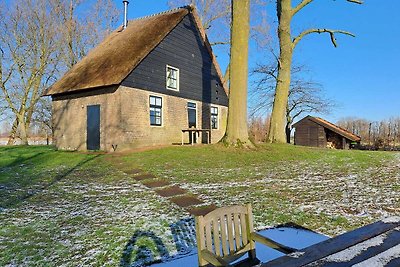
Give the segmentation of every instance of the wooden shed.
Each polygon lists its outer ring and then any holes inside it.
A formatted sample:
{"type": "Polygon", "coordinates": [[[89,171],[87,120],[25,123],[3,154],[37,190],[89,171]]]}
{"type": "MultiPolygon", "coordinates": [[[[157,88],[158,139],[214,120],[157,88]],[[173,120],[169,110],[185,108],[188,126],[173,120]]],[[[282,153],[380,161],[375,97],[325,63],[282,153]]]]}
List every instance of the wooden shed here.
{"type": "Polygon", "coordinates": [[[359,144],[361,140],[360,137],[338,126],[321,118],[311,116],[307,116],[293,125],[295,132],[294,136],[295,140],[295,145],[310,146],[315,147],[343,149],[349,149],[352,142],[359,144]]]}

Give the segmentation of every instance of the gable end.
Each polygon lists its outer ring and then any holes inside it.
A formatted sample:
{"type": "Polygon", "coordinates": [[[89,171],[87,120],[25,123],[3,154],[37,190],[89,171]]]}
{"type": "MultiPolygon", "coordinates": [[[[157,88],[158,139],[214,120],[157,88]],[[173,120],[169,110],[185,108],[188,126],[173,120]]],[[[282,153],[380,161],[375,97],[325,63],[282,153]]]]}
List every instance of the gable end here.
{"type": "Polygon", "coordinates": [[[140,63],[122,82],[121,85],[174,96],[215,104],[226,106],[228,105],[228,99],[221,80],[218,68],[220,68],[214,64],[214,60],[197,26],[194,16],[189,12],[182,20],[140,63]],[[166,89],[166,65],[179,69],[179,91],[175,91],[166,89]]]}

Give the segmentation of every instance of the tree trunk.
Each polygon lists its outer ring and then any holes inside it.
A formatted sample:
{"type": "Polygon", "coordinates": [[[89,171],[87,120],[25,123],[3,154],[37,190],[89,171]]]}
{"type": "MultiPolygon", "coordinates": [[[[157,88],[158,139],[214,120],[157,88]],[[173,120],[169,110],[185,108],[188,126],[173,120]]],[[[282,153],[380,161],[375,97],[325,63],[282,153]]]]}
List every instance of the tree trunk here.
{"type": "Polygon", "coordinates": [[[20,136],[21,140],[23,145],[28,145],[28,139],[27,126],[25,122],[23,120],[19,119],[20,123],[19,122],[20,136]]]}
{"type": "Polygon", "coordinates": [[[277,11],[279,23],[278,32],[280,50],[277,82],[271,118],[271,124],[268,137],[268,141],[272,143],[286,143],[285,125],[286,119],[286,114],[290,84],[291,74],[291,67],[293,51],[293,47],[291,35],[291,23],[292,15],[291,0],[282,0],[277,2],[277,11]]]}
{"type": "Polygon", "coordinates": [[[249,31],[250,27],[249,23],[250,15],[250,0],[232,0],[232,16],[231,39],[230,72],[230,77],[229,110],[226,135],[224,140],[228,145],[253,146],[249,139],[247,123],[247,94],[248,72],[248,53],[249,31]]]}
{"type": "Polygon", "coordinates": [[[18,126],[20,133],[20,138],[23,145],[28,145],[28,134],[27,130],[28,130],[26,122],[25,113],[26,115],[25,111],[20,112],[22,113],[16,114],[16,115],[18,119],[18,126]]]}
{"type": "Polygon", "coordinates": [[[12,126],[11,132],[8,140],[7,145],[13,145],[16,138],[17,132],[19,129],[19,136],[21,140],[23,145],[28,145],[28,139],[27,126],[25,121],[24,120],[25,112],[20,113],[16,114],[16,117],[12,126]]]}
{"type": "Polygon", "coordinates": [[[12,126],[9,137],[7,144],[8,146],[13,145],[16,137],[18,127],[18,123],[19,123],[17,118],[15,118],[13,123],[12,126]]]}
{"type": "Polygon", "coordinates": [[[291,123],[289,122],[287,122],[285,128],[286,139],[286,143],[290,144],[291,130],[291,123]]]}

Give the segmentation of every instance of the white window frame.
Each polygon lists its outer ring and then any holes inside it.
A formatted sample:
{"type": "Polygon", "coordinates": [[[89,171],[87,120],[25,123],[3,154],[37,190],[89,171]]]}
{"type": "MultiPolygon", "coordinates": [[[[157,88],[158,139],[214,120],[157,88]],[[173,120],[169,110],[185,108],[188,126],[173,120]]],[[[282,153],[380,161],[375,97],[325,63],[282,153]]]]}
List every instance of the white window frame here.
{"type": "Polygon", "coordinates": [[[179,91],[179,81],[180,83],[179,75],[180,77],[179,69],[175,67],[168,65],[166,65],[166,89],[175,91],[179,91]],[[172,87],[167,84],[169,84],[168,71],[170,69],[175,70],[177,74],[176,81],[176,88],[172,87]]]}
{"type": "Polygon", "coordinates": [[[151,127],[162,127],[163,125],[163,114],[164,100],[162,96],[154,95],[149,95],[148,100],[149,98],[149,106],[148,104],[149,110],[149,122],[151,127]],[[160,117],[160,125],[156,124],[151,124],[151,105],[150,100],[152,97],[156,98],[160,98],[161,100],[160,117]]]}
{"type": "Polygon", "coordinates": [[[210,124],[211,124],[210,126],[211,130],[218,130],[219,128],[219,117],[220,111],[218,106],[210,106],[210,124]],[[217,120],[216,121],[216,126],[218,127],[214,128],[212,127],[212,125],[213,127],[212,122],[213,115],[212,110],[214,107],[217,111],[216,116],[217,120]]]}

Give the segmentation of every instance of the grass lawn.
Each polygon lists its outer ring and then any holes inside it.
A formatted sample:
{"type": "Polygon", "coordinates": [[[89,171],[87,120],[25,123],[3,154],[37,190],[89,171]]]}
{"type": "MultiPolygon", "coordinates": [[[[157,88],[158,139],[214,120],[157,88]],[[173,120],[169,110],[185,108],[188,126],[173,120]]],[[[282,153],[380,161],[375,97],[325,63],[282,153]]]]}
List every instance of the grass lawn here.
{"type": "Polygon", "coordinates": [[[174,147],[120,154],[98,154],[56,151],[50,147],[0,147],[0,266],[137,266],[189,252],[194,246],[193,223],[187,212],[143,185],[124,172],[138,168],[178,185],[196,195],[206,203],[221,206],[240,203],[252,203],[256,225],[259,229],[288,222],[293,222],[328,235],[335,235],[390,215],[400,215],[400,154],[387,152],[345,151],[307,148],[287,145],[263,145],[254,150],[241,150],[215,146],[174,147]]]}

